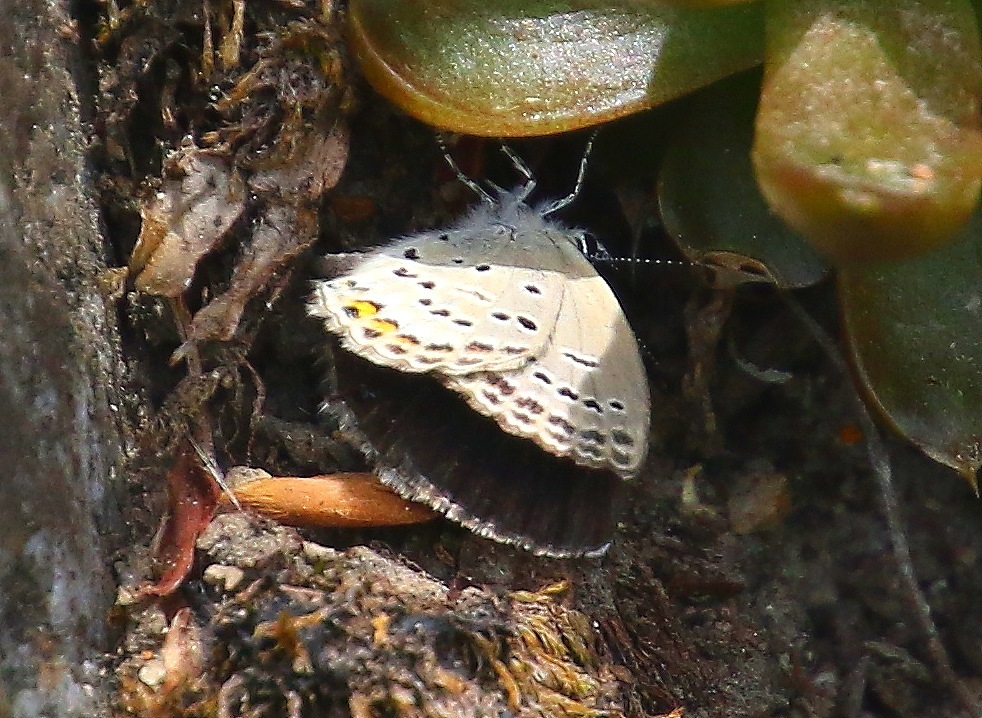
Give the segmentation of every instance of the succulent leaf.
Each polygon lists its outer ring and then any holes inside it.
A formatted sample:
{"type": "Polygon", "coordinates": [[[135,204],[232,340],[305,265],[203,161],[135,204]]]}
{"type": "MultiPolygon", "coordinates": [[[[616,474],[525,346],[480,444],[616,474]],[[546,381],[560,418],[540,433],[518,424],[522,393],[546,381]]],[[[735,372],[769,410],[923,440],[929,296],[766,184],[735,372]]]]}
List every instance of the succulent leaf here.
{"type": "Polygon", "coordinates": [[[763,22],[760,2],[751,2],[708,10],[676,9],[654,0],[601,1],[515,0],[494,3],[478,0],[352,0],[349,9],[349,38],[365,74],[376,89],[408,113],[434,126],[469,134],[504,137],[541,135],[584,127],[656,105],[761,62],[763,46],[763,22]]]}

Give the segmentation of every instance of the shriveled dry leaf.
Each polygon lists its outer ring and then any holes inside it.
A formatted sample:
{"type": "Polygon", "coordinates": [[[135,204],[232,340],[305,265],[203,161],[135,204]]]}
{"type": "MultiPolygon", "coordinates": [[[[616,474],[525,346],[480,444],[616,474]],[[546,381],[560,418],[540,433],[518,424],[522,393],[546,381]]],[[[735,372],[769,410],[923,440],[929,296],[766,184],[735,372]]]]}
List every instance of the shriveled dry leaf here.
{"type": "Polygon", "coordinates": [[[193,562],[195,543],[198,536],[211,520],[221,491],[192,448],[186,442],[167,475],[169,511],[158,552],[158,559],[165,568],[156,581],[143,587],[140,592],[141,596],[166,596],[174,592],[184,580],[193,562]]]}
{"type": "Polygon", "coordinates": [[[328,135],[308,133],[286,162],[277,168],[262,170],[250,179],[250,188],[258,195],[267,195],[268,203],[255,227],[250,243],[244,247],[235,268],[228,290],[200,310],[194,318],[189,336],[193,343],[211,339],[228,340],[234,335],[246,303],[279,272],[288,266],[293,258],[306,249],[316,240],[318,228],[316,202],[323,191],[333,188],[340,178],[347,161],[349,143],[348,128],[339,122],[328,135]]]}
{"type": "Polygon", "coordinates": [[[166,180],[158,193],[141,209],[142,227],[129,263],[130,274],[136,274],[135,285],[139,291],[176,298],[187,288],[202,257],[217,247],[235,221],[242,215],[246,205],[246,185],[240,174],[226,160],[195,149],[183,152],[171,162],[180,179],[166,180]]]}
{"type": "Polygon", "coordinates": [[[229,289],[214,299],[194,316],[188,336],[191,342],[210,340],[226,341],[234,336],[247,302],[298,254],[315,242],[317,235],[317,214],[313,208],[282,205],[269,207],[255,227],[249,246],[244,248],[234,270],[229,289]]]}
{"type": "Polygon", "coordinates": [[[260,169],[249,180],[249,187],[258,194],[279,194],[290,200],[291,195],[300,195],[292,200],[318,200],[321,193],[334,187],[338,182],[347,163],[350,140],[347,126],[340,121],[328,132],[308,131],[288,139],[293,143],[289,159],[276,167],[260,169]]]}

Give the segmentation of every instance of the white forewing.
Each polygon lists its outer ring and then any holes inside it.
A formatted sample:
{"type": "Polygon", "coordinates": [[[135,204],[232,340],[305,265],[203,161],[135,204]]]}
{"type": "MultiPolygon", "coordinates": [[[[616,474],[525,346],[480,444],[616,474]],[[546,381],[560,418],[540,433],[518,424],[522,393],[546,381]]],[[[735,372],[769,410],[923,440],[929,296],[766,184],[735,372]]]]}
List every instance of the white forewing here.
{"type": "Polygon", "coordinates": [[[637,473],[646,455],[649,420],[649,388],[635,338],[611,289],[573,244],[577,234],[555,225],[511,196],[500,207],[473,212],[459,228],[443,232],[428,232],[402,239],[366,254],[351,270],[334,279],[316,282],[308,313],[323,318],[328,329],[339,336],[344,348],[379,365],[411,373],[427,372],[464,397],[473,409],[494,419],[504,431],[532,440],[546,451],[588,467],[609,469],[625,477],[637,473]]]}
{"type": "Polygon", "coordinates": [[[563,274],[477,261],[464,264],[446,263],[446,250],[437,232],[398,241],[384,250],[370,253],[352,271],[340,277],[316,283],[309,313],[324,319],[328,329],[340,337],[344,348],[377,364],[409,372],[441,372],[454,375],[483,370],[506,370],[520,367],[544,351],[558,315],[564,280],[563,274]]]}

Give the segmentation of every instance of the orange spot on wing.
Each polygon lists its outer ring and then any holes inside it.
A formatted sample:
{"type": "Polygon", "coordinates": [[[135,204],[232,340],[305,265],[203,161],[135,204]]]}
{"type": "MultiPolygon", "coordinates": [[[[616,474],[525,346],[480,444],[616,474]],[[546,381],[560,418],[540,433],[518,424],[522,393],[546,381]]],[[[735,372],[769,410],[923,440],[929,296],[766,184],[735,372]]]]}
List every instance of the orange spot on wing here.
{"type": "Polygon", "coordinates": [[[346,310],[350,310],[359,318],[371,317],[378,313],[380,309],[379,305],[369,301],[361,300],[354,300],[344,305],[346,310]]]}
{"type": "Polygon", "coordinates": [[[399,328],[397,323],[390,320],[376,319],[370,321],[371,328],[383,335],[395,331],[399,328]]]}

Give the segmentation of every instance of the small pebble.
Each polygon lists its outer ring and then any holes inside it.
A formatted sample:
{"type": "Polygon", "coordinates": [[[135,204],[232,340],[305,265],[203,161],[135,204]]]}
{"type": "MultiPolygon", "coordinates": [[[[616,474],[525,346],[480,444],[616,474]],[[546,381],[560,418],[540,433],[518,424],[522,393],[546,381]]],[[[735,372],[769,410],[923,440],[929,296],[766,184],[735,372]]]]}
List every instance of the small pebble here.
{"type": "Polygon", "coordinates": [[[234,591],[241,583],[244,578],[245,574],[243,570],[237,567],[220,564],[211,564],[203,571],[203,580],[209,584],[221,588],[225,591],[234,591]]]}
{"type": "Polygon", "coordinates": [[[315,543],[308,541],[304,541],[302,547],[303,555],[306,560],[311,562],[337,560],[340,554],[337,550],[315,543]]]}
{"type": "Polygon", "coordinates": [[[141,667],[138,672],[138,679],[149,687],[157,687],[162,684],[166,676],[166,668],[162,659],[155,658],[150,660],[141,667]]]}
{"type": "Polygon", "coordinates": [[[121,607],[125,607],[133,605],[139,601],[135,591],[126,586],[118,586],[115,604],[121,607]]]}

